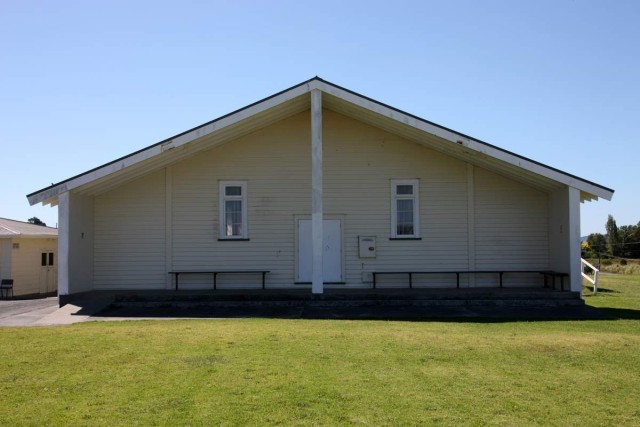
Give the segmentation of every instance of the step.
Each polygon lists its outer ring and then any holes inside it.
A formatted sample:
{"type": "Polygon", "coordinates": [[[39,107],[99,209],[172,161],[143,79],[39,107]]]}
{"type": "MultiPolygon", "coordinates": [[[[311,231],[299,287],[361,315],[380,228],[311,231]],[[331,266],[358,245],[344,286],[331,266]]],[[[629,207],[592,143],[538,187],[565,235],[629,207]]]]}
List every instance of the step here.
{"type": "Polygon", "coordinates": [[[269,307],[271,308],[286,307],[418,307],[550,307],[585,306],[584,301],[580,299],[560,299],[536,298],[534,299],[471,299],[467,300],[459,299],[361,299],[321,299],[311,300],[289,299],[262,299],[244,300],[232,299],[214,300],[210,299],[190,300],[179,299],[167,300],[118,300],[111,303],[112,308],[180,308],[184,309],[195,308],[235,308],[269,307]]]}

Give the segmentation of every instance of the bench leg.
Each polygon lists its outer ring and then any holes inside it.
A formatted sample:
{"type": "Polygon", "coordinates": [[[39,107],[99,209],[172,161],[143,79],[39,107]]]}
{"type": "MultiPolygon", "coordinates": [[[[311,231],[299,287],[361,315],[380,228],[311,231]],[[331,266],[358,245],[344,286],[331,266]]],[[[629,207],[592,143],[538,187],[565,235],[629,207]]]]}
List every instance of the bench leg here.
{"type": "Polygon", "coordinates": [[[412,273],[408,273],[409,275],[409,288],[412,289],[412,273]]]}
{"type": "Polygon", "coordinates": [[[175,273],[175,290],[178,291],[179,285],[179,273],[175,273]]]}
{"type": "Polygon", "coordinates": [[[376,274],[374,271],[372,274],[372,286],[374,290],[376,287],[376,274]]]}
{"type": "Polygon", "coordinates": [[[262,272],[262,288],[264,291],[265,287],[265,279],[266,273],[264,272],[262,272]]]}
{"type": "Polygon", "coordinates": [[[499,285],[501,289],[503,286],[503,272],[500,272],[499,275],[499,285]]]}
{"type": "Polygon", "coordinates": [[[456,273],[456,288],[459,289],[460,287],[460,273],[456,272],[455,275],[456,273]]]}

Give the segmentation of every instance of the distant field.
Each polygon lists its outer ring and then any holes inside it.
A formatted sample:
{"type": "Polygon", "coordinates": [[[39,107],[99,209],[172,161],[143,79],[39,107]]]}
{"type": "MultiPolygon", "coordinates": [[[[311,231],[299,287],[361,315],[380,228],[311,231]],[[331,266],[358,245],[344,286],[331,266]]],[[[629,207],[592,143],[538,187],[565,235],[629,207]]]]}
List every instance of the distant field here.
{"type": "Polygon", "coordinates": [[[259,319],[110,322],[94,322],[54,328],[0,328],[0,425],[391,425],[554,425],[565,426],[640,425],[640,276],[603,276],[598,296],[585,296],[587,303],[622,319],[607,321],[499,322],[445,322],[266,320],[259,319]]]}
{"type": "Polygon", "coordinates": [[[640,275],[640,259],[605,259],[586,259],[594,266],[599,267],[602,272],[609,273],[633,275],[640,275]]]}

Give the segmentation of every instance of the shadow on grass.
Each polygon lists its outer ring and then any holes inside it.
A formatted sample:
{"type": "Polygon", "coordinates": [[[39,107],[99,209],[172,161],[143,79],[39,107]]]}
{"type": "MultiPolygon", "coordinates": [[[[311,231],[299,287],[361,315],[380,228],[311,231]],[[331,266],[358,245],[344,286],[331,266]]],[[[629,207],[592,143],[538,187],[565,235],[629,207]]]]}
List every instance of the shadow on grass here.
{"type": "Polygon", "coordinates": [[[640,319],[640,310],[598,309],[588,306],[546,307],[486,307],[466,306],[444,307],[386,306],[364,307],[329,307],[307,306],[285,307],[182,307],[168,306],[142,307],[126,307],[112,305],[94,316],[106,319],[227,319],[249,318],[280,319],[391,321],[435,322],[490,323],[572,320],[595,320],[640,319]]]}
{"type": "Polygon", "coordinates": [[[599,307],[594,309],[614,319],[635,320],[640,320],[640,310],[613,308],[599,307]]]}
{"type": "MultiPolygon", "coordinates": [[[[599,287],[597,293],[622,293],[619,291],[610,289],[599,287]]],[[[588,295],[585,296],[593,296],[597,295],[593,293],[593,288],[592,286],[590,287],[585,287],[592,293],[588,295]]]]}

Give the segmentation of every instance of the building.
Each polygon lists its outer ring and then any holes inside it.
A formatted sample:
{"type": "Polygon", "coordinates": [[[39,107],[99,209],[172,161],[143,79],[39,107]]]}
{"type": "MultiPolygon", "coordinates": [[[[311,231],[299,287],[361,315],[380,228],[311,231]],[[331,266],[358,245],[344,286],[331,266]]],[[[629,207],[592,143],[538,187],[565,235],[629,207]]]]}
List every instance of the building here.
{"type": "MultiPolygon", "coordinates": [[[[570,290],[580,293],[580,203],[601,198],[611,200],[612,190],[401,111],[316,77],[234,112],[27,196],[31,203],[58,205],[60,234],[59,287],[61,297],[84,291],[174,289],[177,276],[169,272],[210,272],[180,275],[180,289],[210,289],[212,271],[267,270],[266,288],[310,288],[313,293],[322,293],[326,287],[371,288],[375,272],[431,272],[411,278],[413,287],[456,287],[498,286],[503,274],[463,273],[476,271],[511,271],[503,279],[511,286],[542,286],[541,270],[567,274],[570,290]]],[[[219,274],[218,288],[260,287],[260,280],[248,274],[219,274]]],[[[377,276],[378,287],[407,287],[407,274],[377,276]]]]}
{"type": "Polygon", "coordinates": [[[0,279],[13,279],[13,293],[15,297],[35,296],[41,294],[51,294],[57,291],[57,252],[58,230],[51,227],[36,225],[30,223],[0,218],[0,279]]]}

